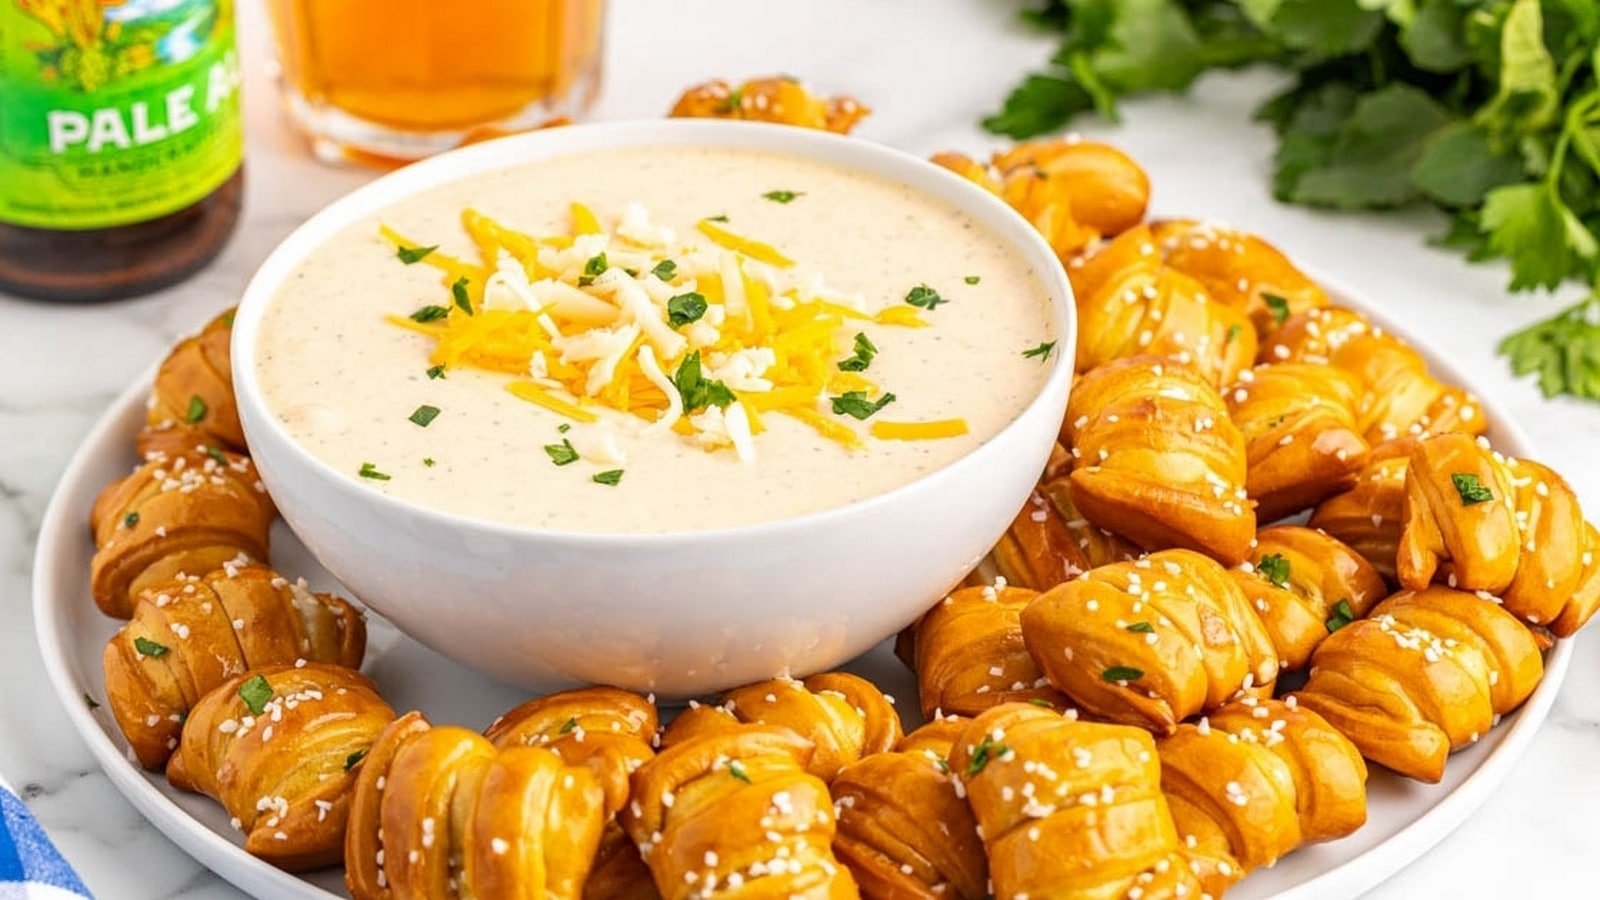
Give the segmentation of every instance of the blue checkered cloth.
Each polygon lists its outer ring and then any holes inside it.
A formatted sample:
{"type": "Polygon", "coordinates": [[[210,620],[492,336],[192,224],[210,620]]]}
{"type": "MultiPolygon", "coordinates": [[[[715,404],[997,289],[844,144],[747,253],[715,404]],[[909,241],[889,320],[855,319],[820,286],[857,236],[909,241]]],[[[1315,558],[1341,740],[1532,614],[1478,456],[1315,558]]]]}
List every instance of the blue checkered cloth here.
{"type": "Polygon", "coordinates": [[[0,780],[0,900],[70,900],[91,895],[76,873],[61,855],[23,803],[4,782],[0,780]]]}

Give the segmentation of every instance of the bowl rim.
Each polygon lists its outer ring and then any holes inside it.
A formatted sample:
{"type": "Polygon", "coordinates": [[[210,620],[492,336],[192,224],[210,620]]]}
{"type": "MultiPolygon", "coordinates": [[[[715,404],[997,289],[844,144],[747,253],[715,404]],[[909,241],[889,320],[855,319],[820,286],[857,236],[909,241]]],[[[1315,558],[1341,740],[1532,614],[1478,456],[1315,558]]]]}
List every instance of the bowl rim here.
{"type": "Polygon", "coordinates": [[[321,474],[341,491],[354,491],[387,513],[421,519],[437,526],[506,537],[625,549],[658,549],[707,540],[779,538],[871,512],[940,481],[958,480],[966,470],[980,465],[1001,439],[1041,412],[1047,398],[1070,391],[1078,335],[1075,297],[1065,269],[1056,253],[1030,223],[995,194],[942,166],[891,146],[817,130],[757,122],[670,118],[570,125],[519,134],[449,151],[384,175],[344,195],[300,224],[274,248],[252,275],[238,303],[230,342],[233,386],[241,412],[246,407],[299,464],[321,474]],[[293,437],[266,403],[257,377],[256,348],[260,324],[279,287],[308,253],[358,220],[423,190],[513,166],[592,150],[642,148],[654,145],[750,150],[802,157],[898,182],[955,206],[1019,252],[1045,290],[1057,343],[1051,370],[1026,405],[1003,427],[962,456],[911,481],[855,501],[807,513],[741,525],[695,530],[655,532],[581,532],[519,525],[450,512],[356,484],[293,437]]]}

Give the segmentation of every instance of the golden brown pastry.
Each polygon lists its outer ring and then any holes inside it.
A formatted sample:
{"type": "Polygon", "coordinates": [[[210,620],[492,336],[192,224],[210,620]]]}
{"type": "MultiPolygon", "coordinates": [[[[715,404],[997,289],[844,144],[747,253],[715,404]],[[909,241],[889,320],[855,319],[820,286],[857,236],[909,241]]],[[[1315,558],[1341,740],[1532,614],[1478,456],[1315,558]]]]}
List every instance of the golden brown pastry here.
{"type": "Polygon", "coordinates": [[[658,889],[667,900],[694,897],[856,898],[859,892],[850,873],[834,856],[835,821],[827,785],[806,769],[812,745],[787,728],[745,725],[698,734],[666,749],[634,774],[633,799],[621,820],[653,873],[658,889]]]}
{"type": "Polygon", "coordinates": [[[1009,584],[1038,591],[1046,590],[1099,565],[1136,558],[1140,552],[1138,547],[1120,536],[1090,524],[1072,503],[1070,482],[1065,473],[1070,467],[1070,455],[1057,443],[1052,454],[1052,465],[1030,495],[1028,501],[992,551],[996,567],[1009,584]]]}
{"type": "Polygon", "coordinates": [[[1308,526],[1325,532],[1355,550],[1389,581],[1395,580],[1395,561],[1404,520],[1405,484],[1410,441],[1390,441],[1375,447],[1365,467],[1357,473],[1353,486],[1324,500],[1313,511],[1308,526]]]}
{"type": "Polygon", "coordinates": [[[1245,569],[1231,572],[1269,635],[1283,670],[1302,670],[1318,645],[1333,631],[1355,618],[1361,618],[1388,593],[1380,573],[1357,552],[1320,530],[1294,525],[1279,525],[1260,530],[1245,569]]]}
{"type": "Polygon", "coordinates": [[[1279,667],[1271,639],[1238,585],[1221,564],[1186,549],[1156,552],[1138,561],[1099,567],[1038,597],[1020,615],[1025,646],[1053,685],[1084,711],[1102,719],[1147,728],[1159,734],[1171,734],[1181,720],[1223,704],[1239,694],[1270,696],[1279,667]]]}
{"type": "Polygon", "coordinates": [[[1364,757],[1405,776],[1432,783],[1441,779],[1448,754],[1479,739],[1506,713],[1518,707],[1534,690],[1543,674],[1542,647],[1528,628],[1498,605],[1469,593],[1431,586],[1423,591],[1403,591],[1378,604],[1367,618],[1343,626],[1320,645],[1313,656],[1309,679],[1303,689],[1289,696],[1302,706],[1319,714],[1354,743],[1364,757]]]}
{"type": "Polygon", "coordinates": [[[276,512],[249,458],[220,452],[214,454],[156,455],[123,478],[106,487],[97,498],[90,515],[97,551],[91,563],[91,590],[96,603],[105,614],[124,619],[132,615],[135,599],[145,590],[171,581],[181,574],[199,575],[218,569],[226,563],[267,559],[270,527],[276,512]]]}
{"type": "Polygon", "coordinates": [[[726,692],[718,705],[693,704],[679,715],[662,734],[661,745],[668,748],[697,735],[735,729],[746,723],[787,727],[814,745],[807,770],[827,782],[843,767],[861,758],[891,750],[902,735],[902,727],[892,701],[867,680],[847,673],[831,672],[811,676],[803,680],[779,678],[747,685],[726,692]]]}
{"type": "Polygon", "coordinates": [[[1137,728],[1076,721],[1030,704],[1008,704],[987,711],[968,724],[950,756],[951,773],[961,781],[987,850],[994,897],[1201,897],[1201,884],[1181,854],[1179,840],[1160,785],[1161,767],[1151,735],[1137,728]]]}
{"type": "Polygon", "coordinates": [[[932,160],[998,195],[1030,222],[1065,262],[1101,239],[1111,237],[1137,225],[1144,217],[1150,194],[1148,177],[1136,162],[1116,148],[1102,143],[1069,138],[1026,142],[994,155],[990,167],[957,153],[937,153],[932,160]]]}
{"type": "Polygon", "coordinates": [[[1326,293],[1275,247],[1258,236],[1221,224],[1191,220],[1168,220],[1155,223],[1152,229],[1167,265],[1200,282],[1215,302],[1246,312],[1261,337],[1271,334],[1288,315],[1329,305],[1326,293]]]}
{"type": "Polygon", "coordinates": [[[230,679],[202,697],[189,714],[178,749],[168,764],[167,777],[176,788],[204,793],[220,802],[245,836],[246,851],[284,870],[303,871],[335,864],[340,858],[355,775],[350,771],[395,716],[371,682],[356,671],[341,666],[313,663],[302,666],[272,666],[230,679]]]}
{"type": "Polygon", "coordinates": [[[433,727],[416,711],[394,721],[377,738],[367,756],[359,762],[344,847],[347,887],[355,900],[386,898],[507,897],[580,898],[605,821],[604,790],[590,767],[569,765],[543,747],[520,746],[498,749],[480,734],[454,726],[433,727]]]}
{"type": "Polygon", "coordinates": [[[1595,561],[1591,530],[1568,483],[1556,473],[1535,461],[1508,458],[1492,450],[1486,441],[1461,434],[1447,434],[1420,440],[1411,451],[1405,485],[1405,519],[1396,561],[1399,582],[1408,589],[1419,590],[1437,579],[1463,590],[1487,592],[1499,596],[1507,611],[1530,623],[1550,627],[1559,636],[1569,636],[1585,623],[1594,610],[1595,561]]]}
{"type": "Polygon", "coordinates": [[[1368,444],[1357,429],[1356,410],[1362,398],[1362,386],[1354,376],[1338,368],[1300,363],[1265,364],[1242,373],[1239,381],[1222,392],[1232,419],[1244,437],[1247,446],[1246,489],[1255,502],[1258,521],[1269,522],[1297,513],[1333,494],[1351,487],[1368,453],[1368,444]]]}
{"type": "Polygon", "coordinates": [[[845,134],[870,113],[870,109],[849,96],[823,97],[813,94],[800,82],[786,75],[747,80],[736,88],[720,78],[690,88],[681,95],[669,113],[670,117],[737,119],[784,124],[845,134]]]}
{"type": "Polygon", "coordinates": [[[902,739],[895,751],[866,757],[841,769],[830,784],[838,821],[833,851],[854,875],[864,896],[876,898],[956,898],[979,900],[986,896],[987,863],[971,810],[949,776],[948,754],[966,720],[947,718],[929,724],[902,739]]]}
{"type": "Polygon", "coordinates": [[[1332,306],[1301,312],[1287,320],[1261,353],[1263,362],[1292,361],[1331,365],[1355,375],[1363,387],[1362,400],[1357,412],[1357,425],[1368,443],[1375,446],[1385,441],[1453,432],[1481,433],[1488,425],[1476,398],[1464,390],[1441,383],[1430,374],[1423,359],[1414,350],[1352,310],[1332,306]]]}
{"type": "Polygon", "coordinates": [[[1365,824],[1367,813],[1366,789],[1367,767],[1355,745],[1321,716],[1291,700],[1245,698],[1210,713],[1204,720],[1211,731],[1223,733],[1246,743],[1263,745],[1287,764],[1295,785],[1295,802],[1302,841],[1308,843],[1332,840],[1351,834],[1365,824]]]}
{"type": "Polygon", "coordinates": [[[1213,300],[1199,281],[1165,264],[1154,249],[1156,240],[1148,225],[1129,230],[1093,254],[1081,266],[1069,267],[1080,323],[1076,368],[1081,373],[1115,360],[1142,355],[1164,356],[1191,367],[1214,386],[1230,384],[1254,361],[1257,345],[1254,329],[1242,311],[1213,300]]]}
{"type": "Polygon", "coordinates": [[[265,566],[229,564],[204,576],[188,576],[143,592],[129,622],[108,641],[103,656],[107,702],[138,760],[146,769],[161,769],[177,745],[185,717],[200,697],[228,679],[267,666],[292,664],[298,659],[358,668],[365,652],[366,634],[364,615],[340,597],[308,591],[303,582],[292,583],[265,566]]]}
{"type": "Polygon", "coordinates": [[[1158,357],[1140,356],[1109,363],[1083,376],[1074,387],[1063,426],[1063,442],[1072,448],[1071,496],[1076,506],[1091,523],[1122,535],[1151,551],[1179,546],[1204,552],[1230,565],[1242,561],[1255,534],[1256,517],[1246,491],[1246,446],[1217,391],[1193,370],[1158,357]]]}
{"type": "Polygon", "coordinates": [[[629,802],[631,774],[655,755],[651,745],[659,725],[656,707],[648,700],[628,691],[607,687],[590,687],[550,695],[524,703],[497,719],[484,734],[498,747],[539,746],[554,752],[570,765],[586,765],[596,774],[604,790],[606,822],[584,890],[584,897],[641,900],[660,896],[638,850],[615,817],[629,802]]]}
{"type": "Polygon", "coordinates": [[[136,440],[141,457],[156,452],[174,456],[209,446],[236,453],[247,452],[233,391],[230,349],[234,312],[231,308],[212,320],[198,333],[179,342],[159,366],[149,400],[146,424],[136,440]]]}
{"type": "Polygon", "coordinates": [[[909,653],[901,655],[917,675],[919,700],[924,717],[937,718],[947,715],[972,716],[1001,703],[1037,701],[1059,709],[1068,706],[1064,697],[1050,686],[1025,647],[1020,622],[1021,611],[1039,595],[1034,591],[998,583],[994,586],[966,587],[956,590],[922,616],[910,631],[909,653]]]}

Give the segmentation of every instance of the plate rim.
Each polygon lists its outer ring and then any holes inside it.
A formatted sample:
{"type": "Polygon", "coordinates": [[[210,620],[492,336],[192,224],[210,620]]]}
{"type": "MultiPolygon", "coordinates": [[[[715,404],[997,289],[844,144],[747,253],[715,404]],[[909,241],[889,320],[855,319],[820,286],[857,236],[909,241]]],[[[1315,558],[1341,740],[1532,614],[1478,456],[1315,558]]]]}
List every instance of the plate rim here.
{"type": "MultiPolygon", "coordinates": [[[[71,496],[80,494],[89,463],[142,406],[160,359],[140,373],[102,412],[72,454],[53,492],[41,522],[32,563],[31,605],[35,638],[48,678],[63,711],[112,785],[145,819],[183,851],[220,878],[251,895],[339,900],[343,897],[297,875],[277,869],[204,825],[156,788],[144,771],[129,760],[85,703],[69,665],[70,647],[54,598],[69,595],[51,568],[63,540],[72,540],[71,496]]],[[[1573,641],[1561,640],[1547,653],[1542,683],[1514,714],[1498,744],[1470,775],[1392,837],[1276,895],[1283,900],[1318,900],[1356,896],[1372,889],[1439,844],[1469,818],[1500,786],[1527,751],[1561,692],[1571,660],[1573,641]]],[[[1422,356],[1434,376],[1474,392],[1485,405],[1485,413],[1512,452],[1531,457],[1532,443],[1516,419],[1491,399],[1432,341],[1421,341],[1393,317],[1322,271],[1301,267],[1335,302],[1348,305],[1403,339],[1422,356]]],[[[80,539],[87,539],[87,523],[82,523],[80,539]]]]}

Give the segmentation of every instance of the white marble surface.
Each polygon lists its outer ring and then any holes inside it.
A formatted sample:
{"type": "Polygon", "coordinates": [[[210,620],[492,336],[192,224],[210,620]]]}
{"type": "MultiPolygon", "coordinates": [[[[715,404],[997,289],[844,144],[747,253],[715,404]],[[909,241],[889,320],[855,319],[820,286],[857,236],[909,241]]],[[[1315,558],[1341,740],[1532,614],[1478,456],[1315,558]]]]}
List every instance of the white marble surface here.
{"type": "MultiPolygon", "coordinates": [[[[309,213],[372,175],[316,165],[276,116],[256,0],[244,0],[249,184],[245,219],[219,262],[180,288],[122,304],[79,308],[28,303],[0,296],[0,636],[0,765],[97,894],[108,898],[237,895],[142,821],[94,766],[57,706],[33,644],[28,592],[32,547],[40,516],[68,456],[109,400],[173,341],[235,298],[260,259],[309,213]]],[[[1427,212],[1379,216],[1322,214],[1273,204],[1266,187],[1273,140],[1249,119],[1251,108],[1277,84],[1268,72],[1206,79],[1190,97],[1129,103],[1123,125],[1085,128],[1124,146],[1151,171],[1159,213],[1195,213],[1260,230],[1305,264],[1389,305],[1393,315],[1434,340],[1472,370],[1530,434],[1545,460],[1565,473],[1592,509],[1600,509],[1600,479],[1593,448],[1600,435],[1600,405],[1542,401],[1532,385],[1512,380],[1492,350],[1499,335],[1557,308],[1554,298],[1507,298],[1499,267],[1474,267],[1422,243],[1441,223],[1427,212]]],[[[829,89],[852,92],[878,110],[858,134],[921,154],[947,148],[981,152],[997,143],[974,124],[1024,69],[1046,57],[1050,42],[1015,25],[1006,0],[835,0],[801,3],[622,0],[612,8],[607,85],[595,117],[609,119],[659,115],[682,86],[711,76],[789,72],[829,89]]],[[[1600,857],[1600,629],[1583,637],[1567,685],[1534,746],[1499,792],[1458,832],[1373,894],[1382,897],[1535,895],[1573,889],[1579,861],[1600,857]]]]}

